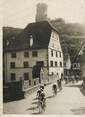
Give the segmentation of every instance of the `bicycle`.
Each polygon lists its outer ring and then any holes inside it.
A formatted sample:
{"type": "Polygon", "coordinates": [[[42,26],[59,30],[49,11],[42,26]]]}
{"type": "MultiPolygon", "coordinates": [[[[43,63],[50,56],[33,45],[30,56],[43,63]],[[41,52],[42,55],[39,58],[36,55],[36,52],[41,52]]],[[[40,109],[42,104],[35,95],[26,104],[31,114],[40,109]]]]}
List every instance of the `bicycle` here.
{"type": "Polygon", "coordinates": [[[38,103],[39,113],[43,113],[45,111],[46,103],[46,99],[41,100],[40,98],[38,101],[38,103]]]}
{"type": "Polygon", "coordinates": [[[57,94],[57,89],[53,89],[53,95],[56,96],[57,94]]]}

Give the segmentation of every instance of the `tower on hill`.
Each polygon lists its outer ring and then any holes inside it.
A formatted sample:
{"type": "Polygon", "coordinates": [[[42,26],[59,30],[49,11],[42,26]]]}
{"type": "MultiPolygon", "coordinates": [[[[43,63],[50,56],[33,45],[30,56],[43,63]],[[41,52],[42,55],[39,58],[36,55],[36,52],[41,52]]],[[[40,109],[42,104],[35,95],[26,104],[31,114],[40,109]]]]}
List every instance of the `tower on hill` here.
{"type": "Polygon", "coordinates": [[[38,3],[36,7],[36,22],[42,21],[46,21],[47,19],[47,5],[44,3],[38,3]]]}

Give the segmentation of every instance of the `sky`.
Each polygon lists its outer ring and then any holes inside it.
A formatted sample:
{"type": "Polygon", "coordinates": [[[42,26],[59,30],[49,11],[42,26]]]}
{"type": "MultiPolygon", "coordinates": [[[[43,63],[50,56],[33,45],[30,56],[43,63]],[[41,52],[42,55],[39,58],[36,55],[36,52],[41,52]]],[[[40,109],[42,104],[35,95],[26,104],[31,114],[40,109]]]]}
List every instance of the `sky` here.
{"type": "Polygon", "coordinates": [[[48,17],[52,19],[57,18],[61,18],[65,19],[66,22],[70,22],[77,23],[85,24],[85,0],[3,0],[2,7],[3,5],[3,26],[17,27],[22,28],[23,28],[28,24],[32,22],[35,22],[36,8],[36,4],[39,3],[46,3],[48,6],[48,17]]]}

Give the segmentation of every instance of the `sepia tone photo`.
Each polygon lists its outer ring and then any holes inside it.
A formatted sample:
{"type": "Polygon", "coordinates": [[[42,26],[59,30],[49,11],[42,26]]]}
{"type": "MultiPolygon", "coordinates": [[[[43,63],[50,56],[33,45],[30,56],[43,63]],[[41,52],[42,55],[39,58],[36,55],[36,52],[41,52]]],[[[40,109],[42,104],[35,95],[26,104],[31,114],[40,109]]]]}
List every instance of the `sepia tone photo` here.
{"type": "Polygon", "coordinates": [[[2,87],[3,91],[3,113],[4,115],[8,114],[12,115],[13,114],[36,115],[77,115],[85,115],[85,0],[4,0],[3,3],[3,71],[3,83],[2,87]]]}

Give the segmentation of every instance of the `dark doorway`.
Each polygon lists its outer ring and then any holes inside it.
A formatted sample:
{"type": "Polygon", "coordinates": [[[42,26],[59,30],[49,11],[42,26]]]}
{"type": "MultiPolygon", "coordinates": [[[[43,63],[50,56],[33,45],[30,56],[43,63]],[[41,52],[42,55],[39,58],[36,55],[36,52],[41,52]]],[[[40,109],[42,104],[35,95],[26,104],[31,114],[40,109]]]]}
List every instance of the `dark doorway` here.
{"type": "Polygon", "coordinates": [[[44,62],[42,61],[37,61],[35,67],[34,65],[32,73],[33,79],[38,78],[39,78],[39,82],[41,82],[40,75],[40,71],[43,66],[44,66],[44,62]]]}
{"type": "Polygon", "coordinates": [[[37,66],[42,67],[44,66],[44,62],[42,61],[37,61],[36,64],[37,66]]]}

